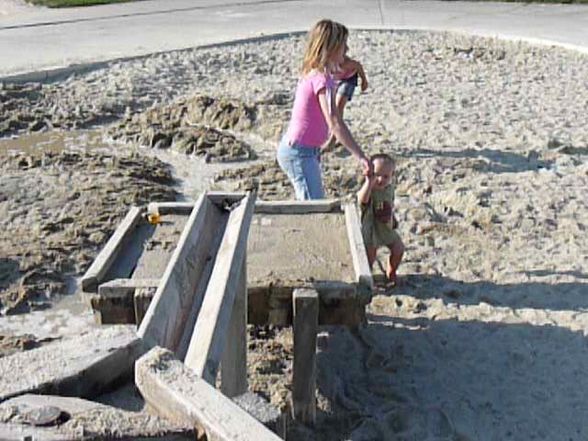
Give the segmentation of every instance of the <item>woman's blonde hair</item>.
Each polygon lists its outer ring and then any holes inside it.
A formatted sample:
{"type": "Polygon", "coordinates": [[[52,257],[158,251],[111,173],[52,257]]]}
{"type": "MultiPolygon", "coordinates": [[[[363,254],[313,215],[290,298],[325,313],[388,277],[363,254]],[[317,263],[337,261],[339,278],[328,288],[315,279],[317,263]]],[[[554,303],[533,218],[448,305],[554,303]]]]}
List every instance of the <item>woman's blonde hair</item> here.
{"type": "Polygon", "coordinates": [[[328,19],[323,19],[316,23],[307,35],[307,42],[302,67],[302,74],[305,75],[314,69],[323,72],[326,70],[330,55],[336,50],[346,43],[348,36],[348,29],[343,25],[328,19]]]}

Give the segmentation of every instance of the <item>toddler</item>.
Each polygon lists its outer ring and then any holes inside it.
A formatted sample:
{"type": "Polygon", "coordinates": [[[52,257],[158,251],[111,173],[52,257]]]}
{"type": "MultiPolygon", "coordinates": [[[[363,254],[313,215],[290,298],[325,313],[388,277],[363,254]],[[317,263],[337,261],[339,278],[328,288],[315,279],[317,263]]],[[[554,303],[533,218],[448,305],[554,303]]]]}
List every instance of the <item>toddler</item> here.
{"type": "Polygon", "coordinates": [[[374,170],[366,173],[366,178],[358,193],[358,200],[361,211],[362,232],[369,264],[371,269],[375,260],[378,247],[385,246],[390,250],[386,270],[386,275],[391,282],[396,284],[397,278],[397,271],[404,253],[404,245],[396,230],[398,223],[394,211],[394,187],[395,162],[388,154],[380,153],[370,157],[374,170]]]}

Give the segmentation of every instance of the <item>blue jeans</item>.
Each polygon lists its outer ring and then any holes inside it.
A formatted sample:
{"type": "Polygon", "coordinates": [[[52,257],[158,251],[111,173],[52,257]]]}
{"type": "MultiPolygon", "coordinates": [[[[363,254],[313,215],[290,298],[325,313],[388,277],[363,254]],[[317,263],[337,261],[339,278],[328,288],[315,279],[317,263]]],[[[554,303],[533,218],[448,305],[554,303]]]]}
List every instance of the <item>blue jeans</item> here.
{"type": "Polygon", "coordinates": [[[320,154],[320,147],[312,147],[304,146],[298,143],[293,143],[290,146],[287,138],[283,137],[279,145],[277,152],[277,159],[280,166],[287,175],[294,187],[296,199],[301,200],[320,199],[324,199],[324,192],[322,184],[321,171],[319,158],[320,154]]]}
{"type": "Polygon", "coordinates": [[[340,81],[337,87],[337,94],[345,96],[347,99],[347,101],[351,101],[353,95],[356,88],[358,84],[358,75],[357,73],[349,78],[341,80],[340,81]]]}

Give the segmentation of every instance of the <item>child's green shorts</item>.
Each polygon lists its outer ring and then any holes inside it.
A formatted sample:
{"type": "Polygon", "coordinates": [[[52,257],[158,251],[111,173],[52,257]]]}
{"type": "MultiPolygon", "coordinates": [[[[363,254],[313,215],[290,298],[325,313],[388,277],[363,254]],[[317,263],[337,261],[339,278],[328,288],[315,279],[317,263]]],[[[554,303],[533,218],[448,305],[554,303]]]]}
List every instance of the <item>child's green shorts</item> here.
{"type": "Polygon", "coordinates": [[[399,241],[402,241],[397,231],[387,224],[364,222],[362,225],[362,231],[365,247],[371,247],[390,246],[399,241]]]}

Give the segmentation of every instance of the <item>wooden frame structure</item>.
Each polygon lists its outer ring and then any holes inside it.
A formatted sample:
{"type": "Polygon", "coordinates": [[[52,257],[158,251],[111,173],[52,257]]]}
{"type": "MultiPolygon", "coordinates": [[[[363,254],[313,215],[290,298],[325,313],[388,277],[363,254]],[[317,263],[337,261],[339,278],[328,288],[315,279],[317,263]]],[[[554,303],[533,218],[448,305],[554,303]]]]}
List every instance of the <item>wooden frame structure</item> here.
{"type": "Polygon", "coordinates": [[[250,434],[259,433],[258,441],[276,439],[274,435],[259,423],[253,424],[246,417],[234,427],[223,417],[224,407],[234,410],[227,397],[237,397],[247,391],[246,330],[248,319],[248,303],[251,298],[247,284],[247,239],[253,214],[288,215],[338,213],[344,215],[354,274],[354,282],[316,281],[284,289],[284,294],[289,298],[291,322],[275,313],[271,318],[274,322],[292,323],[294,330],[294,355],[292,417],[306,424],[314,424],[316,416],[316,337],[319,321],[329,323],[328,319],[320,319],[319,309],[331,304],[349,304],[358,313],[332,319],[331,323],[356,325],[362,321],[365,305],[370,301],[373,284],[361,233],[357,208],[352,204],[341,204],[340,200],[296,201],[255,201],[255,195],[244,193],[205,192],[196,202],[151,203],[146,211],[167,215],[185,216],[186,223],[161,276],[147,279],[130,275],[126,278],[108,279],[107,274],[117,274],[111,268],[143,216],[143,212],[134,206],[82,280],[83,289],[98,291],[96,295],[90,294],[93,306],[105,304],[100,323],[138,323],[137,333],[146,348],[157,348],[136,362],[136,382],[147,402],[165,416],[200,426],[209,434],[219,439],[250,440],[250,434]],[[181,377],[190,377],[191,386],[177,387],[161,379],[161,375],[153,375],[154,358],[168,360],[162,365],[181,372],[181,377]],[[198,400],[223,403],[218,418],[198,404],[198,400]],[[215,387],[219,366],[222,372],[220,389],[223,393],[211,392],[208,385],[215,387]],[[251,433],[243,432],[245,426],[254,428],[251,433]]]}

